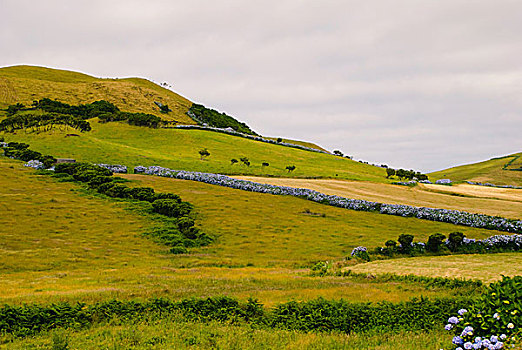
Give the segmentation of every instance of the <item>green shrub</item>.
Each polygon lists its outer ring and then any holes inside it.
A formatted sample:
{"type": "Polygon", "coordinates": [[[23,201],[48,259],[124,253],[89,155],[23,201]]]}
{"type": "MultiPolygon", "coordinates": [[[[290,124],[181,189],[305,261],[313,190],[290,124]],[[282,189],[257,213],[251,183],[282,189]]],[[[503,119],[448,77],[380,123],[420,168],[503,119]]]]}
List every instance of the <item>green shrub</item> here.
{"type": "Polygon", "coordinates": [[[446,238],[446,236],[440,233],[435,233],[437,234],[430,235],[427,242],[426,247],[427,250],[431,252],[437,252],[440,250],[443,243],[446,238]]]}
{"type": "Polygon", "coordinates": [[[503,276],[502,280],[491,284],[483,294],[481,298],[468,309],[470,310],[461,309],[459,313],[453,313],[453,322],[448,318],[449,328],[452,328],[456,336],[461,338],[463,342],[469,341],[474,342],[475,337],[486,337],[490,338],[493,335],[499,337],[506,344],[520,344],[520,326],[522,323],[522,276],[509,277],[503,276]],[[463,332],[466,327],[470,327],[473,329],[467,328],[473,334],[466,334],[463,332]],[[458,320],[457,324],[453,323],[458,320]]]}
{"type": "Polygon", "coordinates": [[[454,252],[459,250],[463,243],[465,236],[463,233],[459,232],[453,232],[449,234],[448,241],[448,247],[450,250],[454,252]]]}
{"type": "Polygon", "coordinates": [[[175,254],[184,254],[188,253],[188,250],[183,246],[175,246],[170,249],[170,253],[175,254]]]}
{"type": "Polygon", "coordinates": [[[153,188],[145,187],[136,187],[134,188],[130,188],[128,192],[130,196],[130,198],[142,201],[155,202],[156,198],[155,192],[153,188]]]}
{"type": "Polygon", "coordinates": [[[414,237],[413,235],[405,234],[401,234],[398,238],[398,242],[399,242],[401,246],[400,249],[402,252],[406,253],[410,252],[412,248],[412,244],[414,237]]]}
{"type": "Polygon", "coordinates": [[[188,215],[192,209],[191,203],[184,202],[180,203],[176,200],[172,199],[158,199],[152,203],[153,209],[154,212],[171,217],[180,217],[188,215]]]}

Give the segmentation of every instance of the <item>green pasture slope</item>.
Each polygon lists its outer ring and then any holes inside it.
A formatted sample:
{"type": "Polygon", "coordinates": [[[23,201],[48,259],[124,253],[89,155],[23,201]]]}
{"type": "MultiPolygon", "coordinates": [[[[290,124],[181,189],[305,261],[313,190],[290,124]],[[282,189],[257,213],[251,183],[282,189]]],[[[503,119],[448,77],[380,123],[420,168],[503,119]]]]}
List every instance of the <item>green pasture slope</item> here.
{"type": "Polygon", "coordinates": [[[486,161],[470,164],[458,166],[428,174],[430,178],[434,180],[444,178],[448,178],[455,182],[470,181],[486,183],[487,182],[500,185],[507,185],[522,186],[522,171],[517,171],[513,169],[522,169],[522,152],[502,157],[494,158],[486,161]]]}
{"type": "Polygon", "coordinates": [[[97,163],[122,164],[131,167],[138,165],[150,166],[155,165],[176,169],[227,174],[241,174],[284,177],[320,177],[381,182],[387,182],[385,169],[327,154],[318,153],[250,140],[239,137],[208,131],[199,130],[155,129],[131,126],[121,122],[99,123],[95,119],[91,119],[92,131],[84,133],[76,133],[80,136],[66,137],[67,134],[75,131],[60,131],[58,127],[54,131],[37,134],[19,131],[15,134],[3,134],[7,141],[16,141],[29,143],[32,149],[55,156],[97,163]],[[232,165],[230,160],[234,158],[238,160],[242,157],[248,157],[252,165],[246,166],[240,162],[232,165]],[[211,153],[208,158],[201,160],[198,151],[205,148],[211,153]],[[285,168],[290,165],[295,165],[296,169],[290,173],[285,168]],[[267,162],[270,166],[263,167],[262,162],[267,162]]]}
{"type": "MultiPolygon", "coordinates": [[[[0,291],[1,303],[17,304],[37,302],[43,304],[60,301],[93,303],[117,298],[123,300],[162,297],[173,299],[226,295],[244,300],[252,296],[268,306],[291,300],[307,300],[323,297],[329,299],[344,299],[351,302],[402,301],[421,296],[429,298],[450,297],[458,291],[408,282],[386,282],[345,277],[311,277],[307,269],[314,261],[343,258],[354,246],[364,242],[371,246],[375,246],[404,232],[413,233],[420,239],[435,232],[446,232],[455,230],[453,225],[334,208],[296,198],[246,192],[194,182],[136,175],[128,176],[131,185],[153,186],[158,192],[175,192],[195,205],[198,226],[216,237],[216,242],[207,247],[194,249],[185,255],[168,254],[168,248],[155,243],[141,235],[156,223],[152,216],[142,214],[131,202],[111,200],[84,190],[76,183],[61,182],[46,175],[36,175],[32,169],[23,168],[21,162],[0,157],[0,207],[7,215],[0,216],[0,235],[2,239],[0,265],[4,287],[0,291]]],[[[205,348],[214,344],[237,344],[236,348],[258,348],[270,343],[275,348],[360,348],[361,344],[370,348],[384,348],[422,349],[417,343],[446,345],[450,336],[439,331],[360,335],[308,333],[268,329],[253,330],[250,326],[241,324],[201,323],[173,315],[168,319],[143,320],[134,325],[116,320],[84,330],[54,330],[26,338],[15,338],[9,335],[0,335],[0,348],[19,349],[33,346],[50,347],[65,341],[73,349],[92,349],[107,346],[112,348],[161,349],[189,347],[205,348]]],[[[480,238],[495,232],[462,227],[469,237],[480,238]]]]}

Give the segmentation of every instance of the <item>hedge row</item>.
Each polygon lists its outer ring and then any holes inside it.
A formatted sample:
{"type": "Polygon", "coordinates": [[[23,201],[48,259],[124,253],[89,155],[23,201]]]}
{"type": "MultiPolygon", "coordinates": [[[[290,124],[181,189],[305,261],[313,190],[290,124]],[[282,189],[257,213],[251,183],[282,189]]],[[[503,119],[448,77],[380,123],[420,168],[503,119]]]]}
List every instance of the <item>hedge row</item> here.
{"type": "Polygon", "coordinates": [[[0,334],[11,334],[22,337],[32,335],[42,331],[60,327],[83,328],[115,318],[126,320],[137,320],[149,317],[161,317],[173,313],[180,313],[190,320],[205,321],[212,320],[232,322],[241,321],[267,327],[306,331],[327,331],[358,332],[374,330],[381,331],[426,330],[441,326],[449,316],[457,312],[459,306],[472,306],[470,301],[454,299],[438,299],[432,300],[423,298],[397,303],[384,302],[378,303],[351,303],[344,301],[330,301],[321,299],[305,302],[289,302],[281,304],[272,309],[266,309],[254,299],[243,302],[227,297],[214,297],[205,299],[186,299],[179,301],[173,301],[166,299],[153,299],[145,302],[113,300],[92,305],[62,303],[45,306],[37,305],[12,306],[6,305],[0,308],[0,334]]]}
{"type": "Polygon", "coordinates": [[[29,149],[29,145],[24,143],[12,142],[7,143],[2,141],[0,144],[0,149],[3,149],[5,156],[15,159],[26,161],[36,160],[42,163],[43,166],[47,168],[51,167],[57,160],[52,156],[44,155],[39,152],[35,151],[29,149]]]}
{"type": "Polygon", "coordinates": [[[151,235],[164,244],[172,247],[171,252],[176,253],[186,253],[186,247],[204,246],[212,242],[212,238],[196,227],[194,221],[190,216],[193,206],[188,202],[183,202],[178,195],[171,193],[156,193],[153,188],[145,187],[137,187],[131,188],[119,182],[118,178],[112,177],[111,165],[100,166],[87,163],[62,163],[55,166],[54,173],[58,176],[65,174],[70,176],[75,180],[86,183],[98,192],[113,198],[122,198],[151,203],[151,210],[156,213],[175,219],[170,221],[170,225],[152,231],[151,235]]]}
{"type": "Polygon", "coordinates": [[[263,184],[250,181],[235,179],[224,175],[216,174],[175,170],[156,166],[145,167],[139,166],[134,168],[134,172],[151,175],[196,181],[216,185],[253,192],[266,193],[277,195],[288,195],[302,198],[312,201],[333,206],[354,210],[371,212],[406,217],[413,217],[427,220],[450,223],[458,225],[518,233],[522,233],[522,220],[515,220],[499,217],[454,210],[420,207],[396,204],[388,204],[348,198],[332,195],[328,195],[309,189],[263,184]]]}

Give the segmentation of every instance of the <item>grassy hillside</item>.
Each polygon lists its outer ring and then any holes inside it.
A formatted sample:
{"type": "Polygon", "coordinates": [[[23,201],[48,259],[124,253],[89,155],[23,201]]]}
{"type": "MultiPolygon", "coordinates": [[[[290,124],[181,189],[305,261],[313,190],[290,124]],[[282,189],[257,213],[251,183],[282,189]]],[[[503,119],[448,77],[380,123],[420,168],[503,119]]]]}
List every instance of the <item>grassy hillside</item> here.
{"type": "MultiPolygon", "coordinates": [[[[112,298],[155,297],[166,296],[170,298],[203,297],[223,294],[245,299],[252,295],[268,305],[293,299],[305,300],[322,296],[326,298],[343,298],[354,301],[405,300],[420,294],[427,296],[448,295],[449,291],[428,289],[421,286],[391,282],[379,283],[341,278],[311,278],[302,267],[317,261],[343,258],[357,245],[376,246],[403,233],[412,233],[421,240],[435,232],[451,232],[456,228],[449,224],[345,210],[326,206],[291,197],[281,197],[240,191],[193,182],[135,175],[126,176],[136,181],[130,184],[152,186],[158,190],[176,192],[195,205],[198,226],[218,239],[206,248],[193,249],[189,255],[173,255],[168,253],[168,248],[154,243],[140,234],[155,223],[145,216],[138,216],[129,202],[117,202],[84,193],[76,184],[58,182],[50,177],[33,175],[33,170],[22,168],[21,163],[0,157],[0,207],[5,215],[0,216],[0,270],[4,287],[0,289],[0,300],[11,303],[66,300],[87,302],[112,298]],[[325,216],[310,215],[305,209],[325,216]]],[[[481,238],[496,232],[469,228],[462,228],[469,237],[481,238]]]]}
{"type": "Polygon", "coordinates": [[[122,111],[147,113],[156,115],[166,119],[179,121],[184,124],[195,124],[195,122],[185,114],[192,104],[189,100],[148,80],[137,78],[113,79],[103,79],[76,72],[31,66],[14,66],[10,67],[0,68],[0,108],[4,108],[11,104],[20,103],[30,105],[32,101],[47,97],[66,103],[75,105],[100,100],[106,100],[118,106],[122,111]],[[172,111],[168,114],[161,114],[154,101],[160,102],[169,106],[172,111]]]}
{"type": "Polygon", "coordinates": [[[506,189],[474,186],[465,184],[451,186],[431,185],[420,184],[414,187],[400,186],[389,184],[355,181],[349,181],[326,179],[306,179],[274,178],[243,176],[236,176],[236,178],[275,185],[311,189],[323,193],[351,198],[360,199],[392,204],[400,204],[436,208],[451,209],[517,219],[522,218],[522,190],[516,189],[506,189]]]}
{"type": "Polygon", "coordinates": [[[21,141],[29,143],[32,149],[56,156],[98,163],[123,164],[128,166],[145,165],[157,165],[177,169],[230,174],[242,174],[287,177],[325,177],[382,182],[387,182],[385,169],[330,155],[296,149],[277,145],[269,144],[214,132],[200,130],[154,129],[132,126],[122,123],[98,123],[91,118],[92,132],[81,133],[79,137],[64,137],[72,131],[54,129],[56,130],[39,134],[19,132],[15,135],[5,134],[7,141],[21,141]],[[252,164],[248,167],[239,163],[231,166],[231,158],[239,159],[247,156],[252,164]],[[198,151],[207,148],[211,155],[206,160],[201,160],[198,151]],[[289,174],[285,169],[288,165],[296,165],[296,170],[289,174]],[[263,167],[262,162],[269,162],[269,166],[263,167]]]}
{"type": "Polygon", "coordinates": [[[458,166],[428,174],[433,179],[449,178],[453,181],[465,181],[465,180],[485,183],[489,182],[494,184],[522,186],[522,171],[508,170],[511,169],[522,168],[522,153],[517,153],[508,156],[490,159],[482,162],[458,166]],[[505,166],[511,162],[508,167],[505,166]]]}

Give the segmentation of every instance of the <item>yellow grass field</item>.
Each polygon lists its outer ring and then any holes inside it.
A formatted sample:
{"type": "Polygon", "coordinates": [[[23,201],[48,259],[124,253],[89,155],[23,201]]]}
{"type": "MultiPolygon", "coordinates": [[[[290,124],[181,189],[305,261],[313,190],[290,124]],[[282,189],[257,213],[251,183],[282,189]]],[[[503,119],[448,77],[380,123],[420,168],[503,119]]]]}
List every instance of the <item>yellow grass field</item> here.
{"type": "Polygon", "coordinates": [[[419,257],[395,259],[383,261],[376,261],[358,265],[347,268],[354,272],[378,274],[383,272],[394,273],[403,275],[410,274],[421,275],[433,277],[439,277],[479,279],[485,282],[492,282],[501,279],[501,275],[509,276],[522,275],[522,254],[518,253],[502,253],[500,254],[484,254],[441,256],[419,257]]]}
{"type": "Polygon", "coordinates": [[[32,66],[15,66],[0,68],[0,108],[4,108],[11,104],[20,103],[28,106],[35,100],[46,98],[55,99],[70,104],[90,103],[99,100],[106,100],[114,104],[124,111],[131,112],[139,112],[153,114],[168,120],[175,120],[183,124],[195,124],[195,122],[185,114],[192,104],[188,99],[148,80],[139,78],[108,79],[96,78],[82,73],[32,66]],[[168,114],[162,114],[154,103],[155,101],[168,104],[172,111],[168,114]]]}
{"type": "Polygon", "coordinates": [[[363,181],[351,181],[320,179],[264,178],[266,177],[234,176],[235,178],[257,182],[276,185],[310,189],[328,194],[393,204],[401,204],[425,207],[452,209],[516,219],[522,218],[522,190],[516,189],[503,189],[479,186],[463,185],[446,186],[438,185],[428,185],[420,184],[414,187],[401,186],[363,181]]]}

